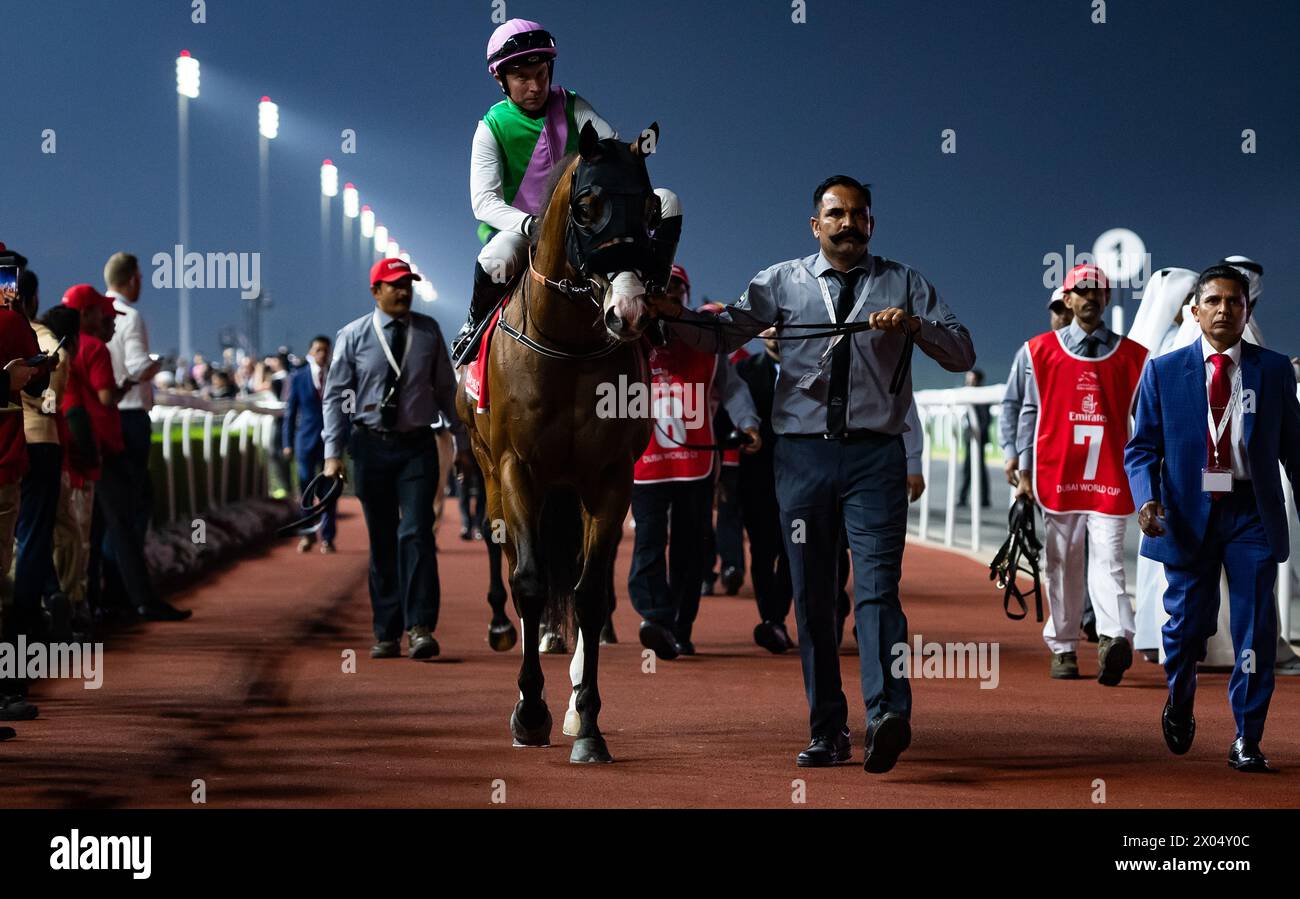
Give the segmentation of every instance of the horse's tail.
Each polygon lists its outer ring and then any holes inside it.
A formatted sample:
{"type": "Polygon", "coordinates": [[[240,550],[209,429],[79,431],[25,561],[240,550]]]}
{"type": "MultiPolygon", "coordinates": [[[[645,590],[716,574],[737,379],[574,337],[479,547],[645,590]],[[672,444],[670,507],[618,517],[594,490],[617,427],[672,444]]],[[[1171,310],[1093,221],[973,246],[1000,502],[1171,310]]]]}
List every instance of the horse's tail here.
{"type": "Polygon", "coordinates": [[[567,644],[572,648],[575,635],[575,589],[582,570],[582,549],[583,527],[580,506],[576,492],[570,489],[558,489],[550,492],[546,498],[541,517],[541,545],[540,562],[544,569],[548,593],[548,598],[542,619],[543,628],[563,636],[567,644]]]}

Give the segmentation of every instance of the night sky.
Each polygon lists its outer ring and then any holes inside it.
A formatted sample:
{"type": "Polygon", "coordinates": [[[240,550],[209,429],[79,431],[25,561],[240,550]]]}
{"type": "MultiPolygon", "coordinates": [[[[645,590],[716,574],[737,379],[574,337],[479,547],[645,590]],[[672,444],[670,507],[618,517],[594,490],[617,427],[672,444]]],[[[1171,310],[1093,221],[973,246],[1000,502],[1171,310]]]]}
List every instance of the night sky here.
{"type": "MultiPolygon", "coordinates": [[[[1203,267],[1229,253],[1249,254],[1267,270],[1259,320],[1269,347],[1299,353],[1300,241],[1300,3],[1109,0],[1104,24],[1093,24],[1093,0],[955,2],[806,0],[806,24],[793,24],[790,0],[616,3],[506,0],[508,15],[539,20],[558,37],[557,84],[577,90],[627,137],[656,119],[662,130],[651,178],[680,193],[687,218],[678,259],[691,273],[695,298],[735,299],[755,272],[775,262],[816,251],[807,224],[812,186],[829,173],[848,173],[873,184],[877,225],[872,251],[910,264],[929,277],[974,336],[981,367],[999,382],[1018,343],[1045,328],[1044,254],[1088,251],[1101,231],[1122,225],[1142,235],[1155,266],[1203,267]],[[956,154],[941,153],[943,130],[956,131],[956,154]],[[1257,153],[1242,153],[1243,130],[1254,129],[1257,153]]],[[[77,281],[100,283],[103,262],[115,249],[131,250],[145,263],[177,243],[178,161],[174,57],[185,47],[202,63],[202,94],[190,104],[191,251],[262,252],[264,280],[275,301],[264,324],[263,349],[285,342],[300,352],[313,333],[333,331],[371,306],[355,243],[343,257],[340,198],[333,201],[330,253],[321,256],[318,165],[329,156],[434,283],[440,298],[423,307],[453,333],[464,317],[477,244],[467,191],[469,144],[478,117],[501,96],[482,62],[495,11],[491,1],[207,0],[205,24],[191,23],[191,0],[3,0],[5,41],[0,64],[6,114],[0,129],[0,240],[25,253],[41,277],[44,306],[77,281]],[[259,247],[256,103],[264,93],[280,104],[281,134],[271,147],[271,240],[259,247]],[[356,154],[341,153],[342,129],[356,130],[356,154]],[[44,130],[54,129],[57,153],[42,153],[44,130]]],[[[194,348],[213,354],[221,330],[243,323],[237,290],[192,292],[194,348]]],[[[146,287],[142,304],[157,352],[177,348],[177,292],[146,287]]],[[[955,377],[918,359],[918,386],[953,385],[955,377]]]]}

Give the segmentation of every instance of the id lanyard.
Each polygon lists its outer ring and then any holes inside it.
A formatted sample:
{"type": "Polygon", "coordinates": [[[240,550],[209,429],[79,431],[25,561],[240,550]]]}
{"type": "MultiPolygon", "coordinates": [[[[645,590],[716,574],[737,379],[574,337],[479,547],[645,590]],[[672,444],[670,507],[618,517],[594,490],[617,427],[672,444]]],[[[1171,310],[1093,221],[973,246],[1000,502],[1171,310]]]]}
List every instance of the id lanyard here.
{"type": "MultiPolygon", "coordinates": [[[[875,275],[875,266],[873,265],[862,294],[858,299],[850,312],[843,322],[837,322],[835,306],[831,299],[827,283],[826,275],[819,276],[817,279],[821,294],[829,316],[829,321],[839,324],[853,320],[860,312],[870,295],[875,275]]],[[[846,334],[841,333],[833,336],[819,360],[819,367],[823,367],[837,344],[846,334]]]]}
{"type": "Polygon", "coordinates": [[[411,336],[408,332],[406,343],[404,347],[401,364],[395,359],[388,341],[379,322],[378,309],[372,315],[372,326],[388,363],[399,379],[411,346],[411,336]]]}
{"type": "Polygon", "coordinates": [[[1213,449],[1215,465],[1215,470],[1225,470],[1219,456],[1219,443],[1225,432],[1230,429],[1234,411],[1240,400],[1241,388],[1240,371],[1234,372],[1232,387],[1228,403],[1219,422],[1215,424],[1213,410],[1207,403],[1207,424],[1209,432],[1213,439],[1213,449]]]}

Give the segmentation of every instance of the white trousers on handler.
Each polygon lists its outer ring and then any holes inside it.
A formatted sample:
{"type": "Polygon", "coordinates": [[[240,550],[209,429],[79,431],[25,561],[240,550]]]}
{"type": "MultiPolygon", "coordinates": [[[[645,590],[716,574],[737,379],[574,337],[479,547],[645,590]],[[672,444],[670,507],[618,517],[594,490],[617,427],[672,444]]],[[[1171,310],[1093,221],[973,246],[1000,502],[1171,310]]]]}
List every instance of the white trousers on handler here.
{"type": "Polygon", "coordinates": [[[1125,518],[1088,513],[1044,513],[1045,587],[1050,612],[1043,628],[1044,641],[1053,653],[1074,652],[1079,641],[1084,603],[1085,571],[1087,590],[1095,613],[1098,636],[1134,638],[1134,608],[1126,592],[1124,562],[1125,518]]]}

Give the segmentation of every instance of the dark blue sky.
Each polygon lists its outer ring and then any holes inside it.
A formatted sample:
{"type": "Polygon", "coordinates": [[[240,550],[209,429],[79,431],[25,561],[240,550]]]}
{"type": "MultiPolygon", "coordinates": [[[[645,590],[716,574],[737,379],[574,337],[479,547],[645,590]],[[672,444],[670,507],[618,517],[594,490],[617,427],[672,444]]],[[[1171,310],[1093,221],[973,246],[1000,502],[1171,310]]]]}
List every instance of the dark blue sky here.
{"type": "MultiPolygon", "coordinates": [[[[792,24],[789,0],[589,3],[572,0],[507,0],[507,14],[543,21],[560,42],[556,83],[577,90],[626,135],[657,119],[662,133],[651,177],[682,195],[687,223],[679,258],[692,274],[696,297],[735,298],[759,268],[816,250],[807,228],[811,187],[827,174],[845,171],[875,185],[876,252],[907,262],[928,276],[974,334],[981,366],[1000,381],[1016,345],[1044,327],[1043,254],[1089,249],[1098,233],[1119,225],[1139,232],[1158,266],[1201,267],[1228,253],[1248,253],[1266,266],[1265,300],[1258,314],[1269,346],[1300,353],[1300,319],[1289,304],[1300,292],[1300,103],[1300,3],[1109,0],[1106,25],[1091,24],[1091,0],[964,2],[807,0],[807,24],[792,24]],[[957,154],[940,153],[941,131],[956,130],[957,154]],[[1258,153],[1240,152],[1245,128],[1257,132],[1258,153]]],[[[202,96],[191,104],[192,249],[222,252],[263,250],[267,284],[277,301],[268,314],[264,343],[302,346],[318,330],[331,333],[370,304],[361,265],[332,260],[334,278],[325,286],[320,248],[318,166],[328,155],[434,282],[441,299],[425,308],[452,330],[463,320],[476,244],[467,188],[468,147],[477,118],[501,96],[482,63],[493,10],[491,1],[208,0],[206,25],[190,23],[190,0],[3,0],[5,41],[0,70],[7,113],[0,129],[0,239],[30,256],[48,305],[75,281],[99,282],[103,261],[115,249],[130,249],[145,261],[177,242],[177,141],[174,58],[185,47],[202,63],[202,96]],[[271,148],[272,240],[258,247],[256,102],[265,93],[281,104],[281,136],[271,148]],[[340,131],[357,131],[357,154],[340,154],[340,131]],[[41,133],[57,133],[57,154],[41,154],[41,133]]],[[[195,348],[215,352],[219,328],[242,323],[236,292],[205,290],[193,292],[195,348]]],[[[146,289],[144,302],[156,350],[177,347],[176,292],[146,289]]],[[[919,385],[952,383],[934,364],[917,364],[919,385]]],[[[339,246],[341,206],[335,200],[333,241],[339,246]]]]}

